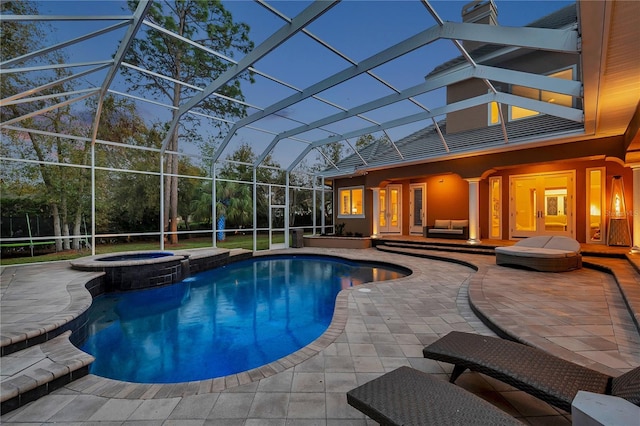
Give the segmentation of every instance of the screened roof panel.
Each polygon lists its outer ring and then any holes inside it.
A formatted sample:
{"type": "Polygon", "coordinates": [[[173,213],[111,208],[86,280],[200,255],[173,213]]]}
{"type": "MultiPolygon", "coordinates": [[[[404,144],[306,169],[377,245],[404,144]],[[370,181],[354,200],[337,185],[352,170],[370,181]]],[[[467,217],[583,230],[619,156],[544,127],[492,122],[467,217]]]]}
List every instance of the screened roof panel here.
{"type": "Polygon", "coordinates": [[[370,75],[365,73],[357,76],[321,92],[319,96],[330,101],[343,108],[350,109],[364,103],[369,102],[381,97],[394,93],[394,91],[382,84],[370,75]]]}
{"type": "MultiPolygon", "coordinates": [[[[369,133],[389,136],[395,143],[433,123],[432,116],[439,120],[445,110],[445,86],[470,78],[498,78],[497,72],[489,68],[480,69],[469,58],[477,60],[490,51],[498,49],[493,42],[483,51],[467,52],[449,38],[475,38],[468,24],[452,25],[461,22],[460,13],[466,1],[340,2],[266,2],[232,1],[223,3],[237,22],[247,23],[254,49],[246,55],[237,50],[223,53],[203,50],[229,64],[228,71],[189,83],[176,78],[172,81],[183,86],[179,112],[183,129],[199,132],[202,141],[213,137],[220,148],[215,157],[222,158],[233,147],[243,143],[251,144],[260,158],[272,151],[281,164],[293,164],[303,159],[300,155],[316,156],[313,149],[345,137],[353,143],[359,136],[369,133]],[[246,116],[224,117],[201,108],[201,100],[217,96],[226,85],[239,80],[242,87],[246,116]],[[253,85],[243,77],[250,71],[255,72],[253,85]],[[196,122],[190,124],[188,117],[198,116],[196,122]],[[217,130],[221,122],[224,132],[218,136],[217,130]]],[[[76,111],[90,111],[83,103],[90,97],[95,105],[100,97],[109,93],[130,99],[149,123],[170,122],[173,127],[170,94],[132,89],[124,74],[144,73],[166,79],[171,77],[153,64],[126,64],[119,49],[154,34],[177,38],[148,19],[143,1],[135,11],[125,10],[125,2],[95,1],[91,2],[37,2],[41,15],[72,16],[66,19],[45,21],[49,37],[39,48],[55,45],[126,21],[126,26],[63,48],[59,52],[66,56],[65,64],[77,64],[98,60],[113,62],[111,67],[73,79],[75,86],[63,95],[76,111]],[[110,90],[75,93],[89,88],[110,90]],[[80,15],[87,16],[86,20],[72,19],[80,15]]],[[[569,1],[549,2],[497,1],[499,23],[505,27],[531,24],[544,28],[557,28],[573,21],[562,7],[573,4],[569,1]],[[553,18],[541,18],[560,10],[553,18]]],[[[565,115],[552,108],[542,108],[547,115],[573,117],[579,131],[582,111],[574,108],[565,115]]],[[[492,37],[500,43],[518,42],[506,36],[511,30],[499,27],[495,31],[476,37],[492,37]]],[[[3,65],[3,73],[7,74],[7,68],[21,68],[51,60],[47,55],[36,59],[3,65]]],[[[523,101],[493,94],[488,83],[488,93],[478,102],[523,101]]],[[[557,34],[550,31],[540,33],[540,45],[559,44],[557,34]]],[[[198,137],[180,143],[183,149],[196,152],[198,137]]],[[[199,45],[201,33],[192,40],[181,40],[186,49],[199,45]]],[[[9,127],[21,127],[22,116],[8,121],[9,127]]],[[[577,39],[575,30],[568,30],[569,45],[577,39]]],[[[87,65],[70,69],[75,73],[89,70],[87,65]]],[[[459,141],[461,151],[476,147],[459,141]]],[[[43,99],[42,103],[52,109],[53,101],[43,99]]],[[[44,78],[52,71],[36,70],[44,78]]],[[[31,111],[32,117],[48,111],[31,111]]],[[[498,142],[485,140],[483,147],[498,142]]],[[[414,148],[407,147],[407,155],[411,156],[414,148]]],[[[459,146],[454,137],[450,147],[459,146]]],[[[444,145],[439,139],[433,149],[444,145]]],[[[520,138],[518,131],[514,130],[514,139],[520,138]]]]}
{"type": "Polygon", "coordinates": [[[345,68],[349,65],[346,61],[332,53],[328,49],[304,34],[298,33],[275,49],[267,56],[254,63],[255,68],[288,83],[297,88],[302,89],[332,75],[345,68]]]}

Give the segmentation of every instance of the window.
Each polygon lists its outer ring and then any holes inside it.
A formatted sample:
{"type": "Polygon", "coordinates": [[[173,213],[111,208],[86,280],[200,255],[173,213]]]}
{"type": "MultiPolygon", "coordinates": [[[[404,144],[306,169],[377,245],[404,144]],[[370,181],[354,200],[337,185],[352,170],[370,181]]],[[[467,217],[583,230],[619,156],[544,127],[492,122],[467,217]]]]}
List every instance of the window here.
{"type": "MultiPolygon", "coordinates": [[[[573,105],[573,100],[571,96],[522,86],[512,85],[511,88],[511,93],[515,95],[528,98],[570,107],[573,105]]],[[[510,116],[509,120],[515,120],[540,114],[539,112],[515,106],[510,106],[509,110],[510,116]]],[[[551,77],[569,80],[573,80],[573,68],[563,70],[547,75],[551,77]]]]}
{"type": "Polygon", "coordinates": [[[603,224],[604,214],[603,208],[604,204],[604,198],[605,178],[606,172],[604,168],[590,168],[586,170],[586,176],[587,180],[586,189],[586,204],[587,208],[586,217],[587,242],[592,243],[604,243],[604,228],[603,224]]]}
{"type": "Polygon", "coordinates": [[[500,123],[500,118],[499,109],[498,111],[499,106],[497,102],[493,102],[489,103],[489,125],[501,124],[500,123]]]}
{"type": "Polygon", "coordinates": [[[364,187],[352,187],[348,188],[340,188],[338,194],[338,201],[340,207],[338,217],[364,217],[364,187]]]}

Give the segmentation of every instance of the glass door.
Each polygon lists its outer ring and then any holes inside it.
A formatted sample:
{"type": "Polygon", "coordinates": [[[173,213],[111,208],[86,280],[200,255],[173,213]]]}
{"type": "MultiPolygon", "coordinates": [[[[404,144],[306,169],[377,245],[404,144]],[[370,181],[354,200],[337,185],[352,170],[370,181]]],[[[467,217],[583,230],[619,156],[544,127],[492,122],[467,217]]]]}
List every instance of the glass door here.
{"type": "Polygon", "coordinates": [[[383,233],[401,233],[401,185],[392,184],[383,189],[379,190],[378,202],[379,207],[378,222],[378,232],[383,233]]]}
{"type": "Polygon", "coordinates": [[[489,218],[490,222],[489,227],[489,239],[502,239],[502,197],[501,193],[502,189],[502,177],[498,176],[489,178],[489,218]]]}
{"type": "Polygon", "coordinates": [[[539,235],[560,235],[573,236],[574,184],[574,172],[563,172],[554,174],[510,176],[510,238],[524,238],[539,235]]]}
{"type": "Polygon", "coordinates": [[[286,248],[285,237],[285,219],[286,211],[284,191],[284,187],[269,185],[269,192],[269,249],[275,249],[286,248]]]}
{"type": "Polygon", "coordinates": [[[426,184],[423,183],[419,184],[410,184],[410,233],[416,233],[422,235],[423,231],[424,221],[426,209],[426,184]]]}

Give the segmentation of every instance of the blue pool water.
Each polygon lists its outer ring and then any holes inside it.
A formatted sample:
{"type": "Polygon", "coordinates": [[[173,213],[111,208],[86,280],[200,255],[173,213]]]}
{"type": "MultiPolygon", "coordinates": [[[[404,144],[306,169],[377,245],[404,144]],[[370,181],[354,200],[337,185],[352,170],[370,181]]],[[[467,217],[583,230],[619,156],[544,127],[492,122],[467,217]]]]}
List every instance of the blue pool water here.
{"type": "Polygon", "coordinates": [[[337,294],[341,289],[366,282],[394,279],[409,274],[405,269],[346,261],[341,259],[315,256],[279,256],[251,259],[197,274],[181,282],[161,288],[98,296],[94,301],[89,313],[88,337],[81,349],[97,357],[90,368],[91,374],[136,383],[174,383],[219,377],[255,368],[290,354],[307,345],[324,333],[332,319],[337,294]]]}

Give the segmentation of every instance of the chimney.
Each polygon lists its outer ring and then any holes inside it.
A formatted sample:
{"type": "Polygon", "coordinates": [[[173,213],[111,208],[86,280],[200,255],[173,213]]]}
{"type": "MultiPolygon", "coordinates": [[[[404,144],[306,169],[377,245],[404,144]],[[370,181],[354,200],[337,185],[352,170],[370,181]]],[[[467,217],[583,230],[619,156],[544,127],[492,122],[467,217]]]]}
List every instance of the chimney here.
{"type": "MultiPolygon", "coordinates": [[[[475,0],[465,5],[462,9],[462,17],[463,23],[470,23],[494,25],[498,25],[497,18],[498,13],[496,5],[493,0],[475,0]]],[[[481,46],[483,43],[471,41],[464,41],[463,45],[467,51],[471,51],[481,46]]]]}

